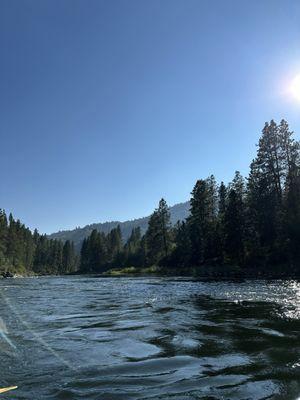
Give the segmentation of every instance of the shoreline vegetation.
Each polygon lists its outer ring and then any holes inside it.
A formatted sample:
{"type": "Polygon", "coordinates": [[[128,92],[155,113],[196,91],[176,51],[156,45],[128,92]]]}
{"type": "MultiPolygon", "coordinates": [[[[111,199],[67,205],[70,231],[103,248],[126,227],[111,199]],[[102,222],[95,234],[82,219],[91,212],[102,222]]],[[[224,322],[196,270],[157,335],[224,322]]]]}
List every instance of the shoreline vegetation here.
{"type": "Polygon", "coordinates": [[[135,267],[119,268],[115,268],[104,272],[100,275],[96,275],[99,277],[144,277],[154,276],[189,278],[203,281],[230,280],[228,281],[255,280],[274,280],[278,279],[282,280],[289,279],[300,280],[300,274],[285,274],[280,267],[277,271],[272,271],[272,273],[259,273],[259,274],[248,272],[237,266],[226,266],[226,271],[224,271],[224,267],[212,267],[207,265],[203,265],[202,268],[196,267],[192,267],[185,271],[153,266],[149,268],[140,269],[135,267]]]}
{"type": "Polygon", "coordinates": [[[249,176],[245,179],[237,170],[230,184],[217,183],[213,175],[197,181],[191,193],[190,206],[190,213],[186,220],[171,224],[169,208],[165,200],[161,199],[157,208],[150,217],[146,233],[142,236],[140,227],[135,227],[127,241],[123,241],[120,226],[111,230],[108,234],[94,230],[83,240],[80,255],[76,253],[73,243],[68,240],[64,242],[39,234],[36,229],[33,233],[11,215],[7,218],[4,210],[0,210],[0,275],[6,274],[33,275],[94,274],[106,277],[155,275],[176,276],[188,276],[203,279],[244,279],[253,278],[273,279],[300,278],[300,146],[284,119],[278,125],[272,120],[264,126],[258,145],[256,156],[250,166],[249,176]]]}
{"type": "Polygon", "coordinates": [[[275,280],[291,280],[300,281],[300,274],[295,274],[285,273],[280,269],[267,273],[252,274],[247,272],[236,266],[226,266],[226,271],[220,270],[220,267],[214,267],[203,265],[202,268],[196,267],[191,268],[185,271],[164,268],[162,267],[154,266],[147,268],[125,267],[127,268],[114,268],[101,273],[83,273],[79,270],[66,274],[37,274],[30,272],[23,274],[18,273],[7,276],[0,275],[0,279],[13,279],[34,278],[71,276],[81,276],[97,278],[138,278],[161,277],[170,278],[208,282],[224,281],[237,282],[256,280],[272,281],[275,280]]]}

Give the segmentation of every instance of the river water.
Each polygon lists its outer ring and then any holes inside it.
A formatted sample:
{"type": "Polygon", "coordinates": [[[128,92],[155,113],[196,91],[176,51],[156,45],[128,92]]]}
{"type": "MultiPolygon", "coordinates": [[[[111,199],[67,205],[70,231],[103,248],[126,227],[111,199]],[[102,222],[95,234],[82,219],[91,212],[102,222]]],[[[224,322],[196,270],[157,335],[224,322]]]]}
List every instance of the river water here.
{"type": "Polygon", "coordinates": [[[199,399],[213,400],[220,399],[274,399],[295,400],[300,398],[300,283],[293,281],[247,281],[243,283],[223,282],[206,283],[176,278],[133,278],[47,277],[42,278],[8,279],[0,281],[0,313],[2,329],[6,328],[7,334],[0,336],[0,387],[18,385],[18,389],[5,395],[0,395],[0,399],[123,399],[168,399],[172,400],[199,399]]]}

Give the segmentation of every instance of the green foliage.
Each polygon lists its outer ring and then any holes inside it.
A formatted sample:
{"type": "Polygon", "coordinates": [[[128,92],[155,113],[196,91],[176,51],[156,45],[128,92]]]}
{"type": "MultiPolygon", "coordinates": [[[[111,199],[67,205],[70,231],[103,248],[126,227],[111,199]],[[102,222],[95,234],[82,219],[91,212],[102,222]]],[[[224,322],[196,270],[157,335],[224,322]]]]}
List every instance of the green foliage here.
{"type": "Polygon", "coordinates": [[[224,248],[225,260],[230,264],[236,265],[240,265],[243,263],[244,251],[244,226],[245,222],[244,215],[244,208],[243,199],[236,190],[232,188],[229,192],[227,204],[225,212],[224,223],[224,248]]]}
{"type": "Polygon", "coordinates": [[[191,256],[190,263],[193,265],[201,265],[205,260],[214,257],[214,251],[217,241],[217,206],[218,202],[217,191],[217,187],[215,182],[215,178],[212,176],[205,180],[198,180],[192,192],[192,196],[190,201],[191,207],[190,212],[190,216],[187,220],[188,227],[190,235],[191,249],[191,256]]]}
{"type": "MultiPolygon", "coordinates": [[[[180,210],[172,216],[165,200],[161,199],[158,206],[150,217],[142,220],[144,225],[140,228],[138,220],[127,223],[125,239],[123,242],[121,226],[117,223],[107,224],[112,228],[105,232],[89,228],[89,233],[82,243],[80,255],[80,271],[84,273],[100,273],[113,269],[116,275],[123,273],[138,273],[149,271],[168,273],[191,273],[212,275],[214,270],[218,276],[236,274],[257,276],[270,275],[283,276],[300,276],[300,147],[289,128],[287,122],[283,120],[277,125],[273,120],[264,125],[258,145],[256,157],[251,163],[249,177],[245,180],[237,170],[231,183],[226,186],[223,182],[218,186],[213,175],[205,179],[197,180],[192,192],[190,202],[190,213],[186,220],[175,223],[174,215],[181,219],[180,210]]],[[[11,215],[7,218],[5,211],[0,209],[0,272],[13,272],[47,274],[62,274],[76,272],[78,260],[73,242],[67,239],[63,241],[31,231],[11,215]]]]}
{"type": "Polygon", "coordinates": [[[89,237],[84,240],[81,251],[81,271],[86,272],[104,271],[112,267],[119,267],[109,274],[118,275],[125,273],[135,274],[155,266],[156,272],[204,275],[211,276],[236,276],[247,275],[258,276],[269,275],[283,276],[300,274],[300,164],[299,143],[294,139],[286,121],[282,120],[278,126],[274,121],[265,124],[258,146],[257,154],[250,167],[250,172],[247,182],[237,170],[231,183],[226,186],[223,182],[218,186],[213,175],[206,179],[197,181],[191,194],[190,205],[190,214],[187,219],[172,226],[170,222],[170,211],[164,199],[161,200],[158,207],[149,218],[147,229],[143,237],[140,228],[134,228],[126,242],[122,243],[120,231],[116,228],[100,239],[99,233],[93,231],[89,237]]]}
{"type": "Polygon", "coordinates": [[[74,247],[72,243],[68,242],[63,246],[62,242],[57,240],[49,239],[44,235],[39,235],[36,229],[33,233],[10,214],[8,220],[4,210],[0,210],[0,273],[9,272],[25,274],[35,273],[42,274],[60,274],[72,272],[76,270],[77,262],[77,258],[74,251],[74,247]]]}
{"type": "MultiPolygon", "coordinates": [[[[136,228],[140,228],[142,237],[147,230],[150,216],[136,219],[122,222],[118,221],[114,221],[101,223],[96,223],[82,227],[83,228],[78,227],[72,230],[60,231],[52,234],[47,237],[54,239],[58,239],[64,242],[67,240],[74,242],[75,250],[79,253],[84,239],[90,236],[91,232],[95,229],[99,232],[103,232],[106,236],[113,229],[120,225],[122,236],[125,244],[131,234],[132,230],[136,228]]],[[[175,225],[179,219],[182,221],[188,216],[190,206],[188,201],[186,202],[177,204],[169,208],[170,214],[171,224],[175,225]]]]}
{"type": "Polygon", "coordinates": [[[168,207],[164,199],[161,199],[158,207],[151,216],[149,220],[149,225],[146,233],[142,238],[140,227],[134,228],[125,244],[123,244],[120,226],[111,230],[111,232],[106,235],[95,230],[92,231],[91,235],[84,239],[81,250],[81,254],[80,271],[87,273],[93,273],[103,272],[114,267],[126,268],[134,266],[140,269],[160,262],[160,260],[168,256],[171,250],[171,230],[170,217],[168,207]]]}
{"type": "Polygon", "coordinates": [[[146,238],[147,259],[149,264],[152,265],[158,264],[162,258],[168,257],[169,253],[171,249],[171,238],[170,229],[171,229],[169,209],[165,200],[161,198],[158,208],[154,211],[149,220],[148,227],[145,238],[146,238]]]}
{"type": "Polygon", "coordinates": [[[291,264],[299,275],[300,271],[300,168],[294,162],[290,169],[289,174],[287,178],[287,184],[285,192],[284,205],[284,221],[285,223],[287,248],[289,256],[289,260],[291,264]]]}

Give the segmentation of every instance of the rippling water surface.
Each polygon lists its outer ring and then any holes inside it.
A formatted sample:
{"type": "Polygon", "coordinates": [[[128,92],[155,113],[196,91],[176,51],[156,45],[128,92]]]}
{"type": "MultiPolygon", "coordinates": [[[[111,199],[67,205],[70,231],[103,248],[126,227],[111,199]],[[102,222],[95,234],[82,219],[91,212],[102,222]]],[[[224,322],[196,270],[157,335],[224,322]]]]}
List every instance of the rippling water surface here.
{"type": "Polygon", "coordinates": [[[0,386],[19,385],[17,390],[0,398],[6,399],[170,399],[174,400],[197,399],[250,399],[299,399],[300,390],[300,284],[293,281],[266,282],[262,281],[207,283],[167,278],[115,278],[66,277],[62,278],[45,278],[9,279],[0,281],[0,316],[7,331],[7,337],[0,336],[0,386]]]}

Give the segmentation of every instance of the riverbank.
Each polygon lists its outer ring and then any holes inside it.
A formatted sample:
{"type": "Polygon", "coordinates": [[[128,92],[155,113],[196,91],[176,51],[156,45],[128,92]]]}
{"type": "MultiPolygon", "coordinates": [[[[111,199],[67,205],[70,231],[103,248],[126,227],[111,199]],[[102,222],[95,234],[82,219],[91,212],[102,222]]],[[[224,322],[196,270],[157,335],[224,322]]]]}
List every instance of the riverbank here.
{"type": "Polygon", "coordinates": [[[33,272],[32,273],[28,272],[29,273],[21,273],[23,274],[18,273],[14,273],[2,274],[0,275],[0,279],[7,279],[24,278],[35,277],[39,276],[37,275],[33,272]]]}
{"type": "Polygon", "coordinates": [[[174,276],[183,276],[200,279],[204,281],[219,280],[234,280],[238,281],[246,279],[291,279],[300,280],[300,273],[296,270],[292,273],[286,273],[286,270],[285,266],[273,266],[272,268],[268,268],[263,271],[254,267],[244,268],[237,266],[220,265],[218,266],[204,265],[200,267],[181,268],[170,268],[155,266],[144,268],[129,267],[123,268],[115,268],[107,270],[100,275],[106,277],[145,276],[145,277],[154,275],[171,277],[174,276]]]}
{"type": "Polygon", "coordinates": [[[61,275],[43,274],[38,274],[32,271],[18,272],[14,272],[8,271],[4,272],[0,272],[0,279],[17,278],[43,277],[50,276],[70,276],[74,275],[81,276],[108,277],[118,278],[127,277],[149,277],[153,276],[166,277],[183,277],[205,281],[224,281],[229,280],[239,282],[248,279],[274,280],[278,279],[283,280],[289,279],[300,280],[300,273],[296,270],[292,273],[285,273],[288,269],[283,266],[274,266],[271,268],[267,268],[263,271],[255,267],[243,268],[236,266],[220,265],[218,266],[204,265],[199,267],[181,268],[174,268],[157,266],[153,266],[145,268],[130,267],[120,268],[112,268],[102,272],[92,271],[85,273],[78,271],[68,274],[61,275]]]}

